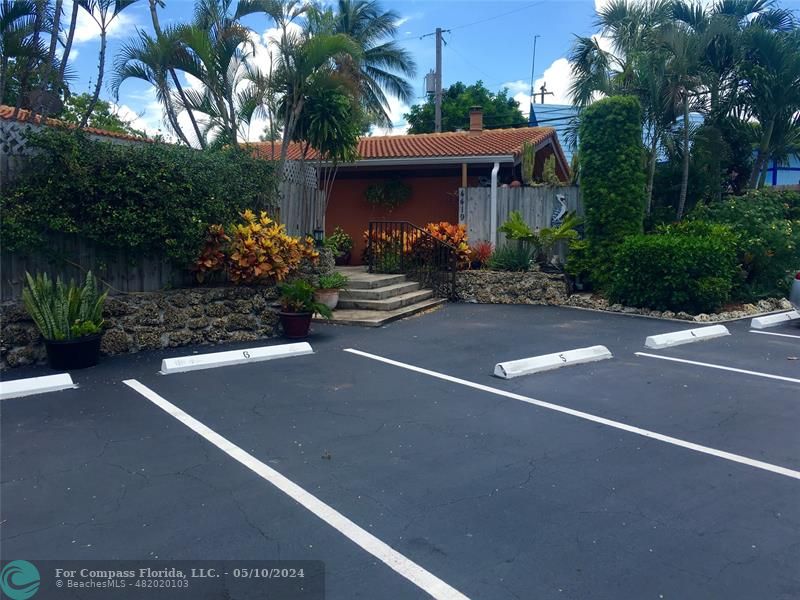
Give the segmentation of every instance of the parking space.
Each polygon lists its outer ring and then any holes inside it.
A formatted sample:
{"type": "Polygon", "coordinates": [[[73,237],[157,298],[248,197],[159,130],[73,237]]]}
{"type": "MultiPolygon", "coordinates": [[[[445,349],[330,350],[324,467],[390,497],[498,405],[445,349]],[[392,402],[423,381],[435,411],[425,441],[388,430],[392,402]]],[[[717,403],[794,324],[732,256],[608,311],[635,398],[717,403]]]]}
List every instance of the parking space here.
{"type": "MultiPolygon", "coordinates": [[[[449,305],[440,311],[376,330],[319,326],[311,341],[314,355],[165,376],[157,374],[161,358],[190,352],[151,353],[105,361],[93,370],[74,374],[80,389],[0,402],[2,422],[2,553],[33,558],[318,559],[326,562],[328,598],[457,598],[594,598],[661,597],[790,598],[799,596],[800,532],[800,382],[799,339],[751,334],[745,321],[729,325],[732,336],[649,353],[783,376],[780,380],[639,356],[646,336],[687,328],[681,323],[547,307],[449,305]],[[495,363],[598,344],[608,346],[615,358],[506,381],[490,376],[495,363]]],[[[794,332],[791,323],[768,331],[794,332]]]]}

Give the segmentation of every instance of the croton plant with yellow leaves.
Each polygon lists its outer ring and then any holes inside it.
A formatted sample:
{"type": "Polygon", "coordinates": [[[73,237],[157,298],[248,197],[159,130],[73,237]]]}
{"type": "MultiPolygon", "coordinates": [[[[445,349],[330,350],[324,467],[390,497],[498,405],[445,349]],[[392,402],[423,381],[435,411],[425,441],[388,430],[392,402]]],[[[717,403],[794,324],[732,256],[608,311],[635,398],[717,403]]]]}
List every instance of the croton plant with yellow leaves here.
{"type": "Polygon", "coordinates": [[[282,281],[290,274],[298,269],[303,259],[316,260],[319,255],[311,238],[298,238],[286,234],[284,225],[279,224],[262,211],[258,216],[252,211],[248,209],[241,214],[243,222],[229,226],[227,233],[222,225],[212,225],[209,230],[203,250],[193,269],[198,280],[202,283],[208,274],[217,271],[226,270],[230,281],[236,284],[248,284],[265,281],[282,281]]]}
{"type": "Polygon", "coordinates": [[[444,221],[437,223],[428,223],[425,228],[434,237],[455,247],[457,258],[459,268],[465,268],[469,265],[471,252],[468,243],[466,228],[464,224],[454,224],[444,221]]]}

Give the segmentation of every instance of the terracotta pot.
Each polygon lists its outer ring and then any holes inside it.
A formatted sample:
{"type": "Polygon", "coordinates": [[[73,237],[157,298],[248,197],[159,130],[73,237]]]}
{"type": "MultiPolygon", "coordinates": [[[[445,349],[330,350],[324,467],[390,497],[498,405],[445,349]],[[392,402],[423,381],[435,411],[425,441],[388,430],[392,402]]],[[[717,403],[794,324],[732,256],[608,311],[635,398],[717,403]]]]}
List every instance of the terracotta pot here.
{"type": "Polygon", "coordinates": [[[102,334],[96,334],[72,340],[60,341],[45,340],[45,345],[50,368],[58,370],[72,370],[85,368],[96,365],[98,361],[102,334]]]}
{"type": "Polygon", "coordinates": [[[325,305],[331,310],[335,309],[339,301],[339,289],[319,289],[314,292],[314,297],[315,301],[325,305]]]}
{"type": "Polygon", "coordinates": [[[291,339],[302,339],[308,336],[312,317],[312,313],[289,313],[280,311],[279,314],[284,333],[284,337],[291,339]]]}

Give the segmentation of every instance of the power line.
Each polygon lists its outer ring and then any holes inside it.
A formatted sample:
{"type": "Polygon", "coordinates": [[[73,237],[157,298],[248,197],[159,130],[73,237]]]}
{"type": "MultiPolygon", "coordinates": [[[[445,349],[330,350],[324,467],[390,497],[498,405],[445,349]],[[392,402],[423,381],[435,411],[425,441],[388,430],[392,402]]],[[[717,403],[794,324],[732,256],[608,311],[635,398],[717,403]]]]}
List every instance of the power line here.
{"type": "Polygon", "coordinates": [[[538,5],[546,3],[546,0],[538,0],[540,1],[533,2],[521,7],[516,8],[509,11],[486,18],[456,26],[451,28],[451,31],[485,23],[489,21],[504,17],[508,15],[523,11],[538,5]]]}

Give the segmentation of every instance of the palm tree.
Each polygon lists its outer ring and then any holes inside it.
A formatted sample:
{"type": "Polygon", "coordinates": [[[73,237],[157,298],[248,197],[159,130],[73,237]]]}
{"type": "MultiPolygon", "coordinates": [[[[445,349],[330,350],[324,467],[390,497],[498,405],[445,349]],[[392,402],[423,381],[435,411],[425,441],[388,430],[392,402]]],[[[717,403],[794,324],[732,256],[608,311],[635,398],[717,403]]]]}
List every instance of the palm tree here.
{"type": "Polygon", "coordinates": [[[700,38],[688,28],[678,25],[663,28],[661,35],[662,43],[668,54],[666,74],[667,94],[670,106],[679,106],[682,117],[682,174],[679,199],[676,215],[677,220],[681,219],[685,210],[687,197],[690,160],[690,115],[692,99],[700,85],[700,38]]]}
{"type": "Polygon", "coordinates": [[[800,54],[797,50],[800,45],[800,33],[796,30],[787,33],[768,31],[760,27],[753,27],[748,30],[745,40],[745,61],[743,67],[743,89],[749,111],[760,121],[761,133],[756,155],[755,163],[749,182],[751,188],[757,187],[760,176],[770,155],[775,129],[781,127],[780,121],[790,119],[800,108],[800,54]]]}
{"type": "Polygon", "coordinates": [[[119,100],[119,93],[122,83],[129,79],[137,79],[147,82],[155,88],[158,101],[163,105],[165,114],[170,127],[185,144],[191,145],[185,135],[177,121],[177,117],[172,99],[172,90],[169,75],[171,61],[174,54],[174,48],[169,39],[163,35],[155,39],[143,31],[139,31],[138,38],[133,39],[124,44],[116,56],[114,68],[114,73],[111,83],[111,89],[115,99],[119,100]]]}
{"type": "Polygon", "coordinates": [[[111,24],[123,10],[134,4],[138,0],[74,0],[84,9],[97,24],[101,31],[98,71],[98,75],[92,99],[79,125],[80,130],[85,127],[93,111],[99,97],[104,76],[107,45],[108,30],[111,24]]]}
{"type": "Polygon", "coordinates": [[[175,34],[183,50],[173,57],[173,67],[201,81],[202,89],[185,89],[181,102],[185,109],[204,115],[205,119],[201,138],[215,133],[215,143],[237,145],[242,121],[247,122],[248,115],[242,112],[243,95],[242,86],[247,84],[250,68],[246,62],[253,51],[249,30],[240,23],[232,12],[232,0],[200,0],[196,6],[192,24],[176,26],[175,34]]]}
{"type": "MultiPolygon", "coordinates": [[[[700,77],[699,93],[695,95],[695,110],[703,115],[706,127],[711,127],[723,142],[723,133],[730,128],[731,119],[736,119],[736,107],[743,101],[740,95],[743,36],[749,27],[757,26],[772,30],[791,29],[795,22],[791,11],[776,7],[774,0],[720,0],[705,10],[701,5],[683,0],[677,0],[673,5],[672,18],[698,36],[700,77]]],[[[713,195],[718,198],[722,192],[721,151],[712,155],[712,164],[719,183],[713,195]]]]}
{"type": "MultiPolygon", "coordinates": [[[[176,42],[174,35],[165,36],[160,24],[158,13],[158,8],[164,8],[165,4],[164,0],[148,0],[150,13],[156,40],[161,45],[173,46],[173,54],[183,51],[176,42]]],[[[188,116],[195,133],[196,138],[201,147],[205,147],[205,141],[201,133],[193,111],[189,108],[183,88],[175,70],[168,59],[165,65],[177,93],[178,97],[188,116]]],[[[164,98],[165,111],[168,116],[173,114],[175,126],[180,129],[177,119],[177,110],[171,97],[168,93],[164,98]]],[[[181,132],[175,131],[182,139],[189,139],[181,132]]]]}
{"type": "Polygon", "coordinates": [[[77,25],[77,20],[80,8],[80,4],[73,0],[73,5],[69,28],[68,27],[64,49],[62,54],[58,77],[59,81],[64,81],[65,77],[65,72],[72,46],[77,25]]]}
{"type": "Polygon", "coordinates": [[[348,79],[338,74],[335,61],[361,59],[360,47],[348,36],[340,33],[319,32],[315,34],[308,27],[298,30],[293,25],[307,10],[307,6],[299,0],[242,0],[238,5],[237,16],[261,12],[272,18],[280,29],[280,38],[272,43],[277,51],[275,71],[269,79],[273,94],[280,98],[279,112],[284,136],[277,168],[282,174],[288,152],[288,142],[294,139],[297,125],[311,93],[324,87],[327,82],[335,81],[344,86],[348,79]]]}
{"type": "Polygon", "coordinates": [[[358,45],[361,56],[357,61],[351,56],[336,57],[337,70],[354,81],[364,113],[375,123],[381,126],[392,126],[387,95],[393,96],[406,103],[410,103],[415,96],[408,79],[415,75],[416,66],[410,54],[395,42],[399,15],[393,11],[384,11],[376,0],[339,0],[336,9],[312,10],[309,14],[309,28],[313,36],[322,33],[347,35],[358,45]]]}
{"type": "Polygon", "coordinates": [[[598,97],[619,94],[630,94],[638,97],[643,109],[643,128],[649,145],[647,196],[646,204],[648,215],[651,209],[653,184],[660,140],[672,125],[673,112],[667,100],[665,81],[667,54],[658,42],[658,32],[669,20],[671,5],[667,0],[649,0],[645,3],[622,0],[614,0],[598,12],[596,24],[611,41],[612,51],[605,51],[596,37],[576,37],[570,55],[573,77],[569,92],[575,104],[582,109],[598,97]]]}
{"type": "Polygon", "coordinates": [[[7,97],[9,81],[12,75],[12,67],[15,72],[19,71],[18,62],[27,60],[31,53],[42,56],[43,48],[33,48],[32,39],[37,12],[36,4],[31,0],[1,0],[0,5],[0,103],[12,104],[11,99],[7,97]]]}

